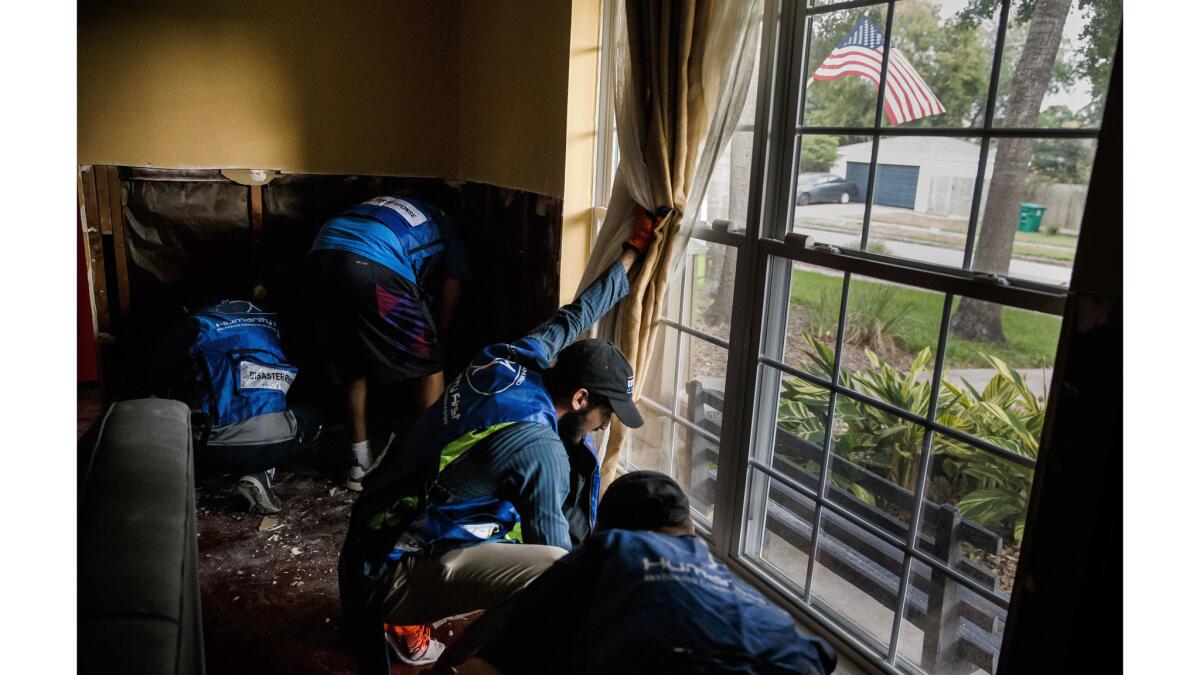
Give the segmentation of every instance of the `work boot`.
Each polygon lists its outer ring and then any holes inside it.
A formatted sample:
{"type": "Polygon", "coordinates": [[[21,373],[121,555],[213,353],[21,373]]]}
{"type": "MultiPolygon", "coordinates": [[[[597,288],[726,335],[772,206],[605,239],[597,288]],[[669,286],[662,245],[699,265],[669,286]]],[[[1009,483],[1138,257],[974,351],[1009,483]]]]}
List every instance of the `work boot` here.
{"type": "Polygon", "coordinates": [[[237,491],[248,500],[250,511],[257,510],[266,514],[272,514],[279,513],[282,509],[282,501],[275,493],[272,488],[270,475],[273,469],[269,472],[261,472],[242,476],[237,482],[237,491]]]}

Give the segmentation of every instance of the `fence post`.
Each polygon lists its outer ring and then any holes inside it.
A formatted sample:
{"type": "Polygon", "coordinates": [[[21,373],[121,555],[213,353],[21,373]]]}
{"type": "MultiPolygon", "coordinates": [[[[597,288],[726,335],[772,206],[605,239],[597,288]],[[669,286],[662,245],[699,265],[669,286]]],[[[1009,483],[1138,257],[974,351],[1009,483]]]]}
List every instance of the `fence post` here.
{"type": "MultiPolygon", "coordinates": [[[[960,609],[957,584],[949,577],[936,568],[931,568],[929,593],[921,661],[923,668],[931,672],[952,674],[969,671],[968,665],[958,656],[957,649],[959,630],[960,609]]],[[[945,562],[952,569],[956,569],[962,556],[958,533],[962,517],[954,506],[942,505],[927,511],[928,516],[935,517],[934,540],[934,557],[945,562]]]]}
{"type": "MultiPolygon", "coordinates": [[[[702,460],[703,448],[703,444],[707,442],[704,438],[690,429],[685,427],[684,432],[685,451],[676,453],[676,475],[684,482],[685,488],[689,494],[696,495],[698,488],[703,487],[698,484],[695,468],[699,457],[701,467],[708,466],[702,460]]],[[[704,415],[702,398],[703,386],[699,380],[691,380],[684,385],[687,397],[686,417],[689,421],[698,425],[704,415]]]]}

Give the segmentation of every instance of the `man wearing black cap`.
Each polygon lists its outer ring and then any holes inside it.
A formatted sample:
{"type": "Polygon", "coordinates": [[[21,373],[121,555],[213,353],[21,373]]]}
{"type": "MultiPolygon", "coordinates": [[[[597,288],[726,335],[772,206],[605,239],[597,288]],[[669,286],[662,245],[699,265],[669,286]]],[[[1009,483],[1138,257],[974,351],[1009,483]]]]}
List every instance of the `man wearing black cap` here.
{"type": "Polygon", "coordinates": [[[796,673],[824,675],[836,667],[836,654],[825,640],[801,635],[791,617],[729,571],[694,533],[687,498],[673,479],[659,472],[639,471],[621,476],[610,486],[600,504],[596,532],[512,599],[502,628],[488,639],[477,656],[454,671],[473,674],[518,673],[796,673]],[[526,643],[529,636],[538,636],[536,648],[513,648],[526,643]]]}
{"type": "Polygon", "coordinates": [[[572,302],[520,341],[487,346],[446,388],[443,394],[366,477],[363,493],[355,505],[339,565],[340,590],[349,646],[362,672],[387,673],[385,637],[400,660],[415,666],[434,662],[445,647],[430,638],[429,624],[439,619],[494,606],[521,589],[592,530],[599,493],[599,461],[587,434],[606,428],[613,413],[631,429],[643,423],[632,399],[633,371],[627,360],[610,341],[575,339],[628,293],[628,271],[652,239],[652,221],[642,212],[624,255],[572,302]]]}

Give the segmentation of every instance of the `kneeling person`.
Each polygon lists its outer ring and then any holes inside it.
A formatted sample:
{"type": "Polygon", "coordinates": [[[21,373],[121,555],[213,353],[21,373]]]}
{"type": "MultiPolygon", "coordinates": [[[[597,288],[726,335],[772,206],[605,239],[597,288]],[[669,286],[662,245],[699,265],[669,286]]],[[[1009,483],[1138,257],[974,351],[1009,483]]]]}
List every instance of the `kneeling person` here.
{"type": "Polygon", "coordinates": [[[274,470],[314,440],[321,428],[319,412],[306,406],[289,406],[286,396],[299,370],[288,363],[283,351],[275,315],[245,300],[229,300],[198,310],[172,328],[160,343],[152,388],[157,395],[182,400],[193,410],[193,430],[196,436],[198,472],[205,474],[226,474],[236,477],[238,491],[249,501],[250,508],[266,513],[278,513],[283,507],[271,484],[274,470]]]}
{"type": "Polygon", "coordinates": [[[656,471],[637,471],[623,476],[612,483],[600,504],[595,534],[558,561],[514,599],[503,628],[492,636],[475,657],[456,671],[460,673],[797,673],[823,675],[836,668],[836,654],[825,640],[801,635],[792,617],[731,573],[695,534],[687,498],[673,479],[656,471]],[[513,649],[538,635],[537,648],[513,649]]]}

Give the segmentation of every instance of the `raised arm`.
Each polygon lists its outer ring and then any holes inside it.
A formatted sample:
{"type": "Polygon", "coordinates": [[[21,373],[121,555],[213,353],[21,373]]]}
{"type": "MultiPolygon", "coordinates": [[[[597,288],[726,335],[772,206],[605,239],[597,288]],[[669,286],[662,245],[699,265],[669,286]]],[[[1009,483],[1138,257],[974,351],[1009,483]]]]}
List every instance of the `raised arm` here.
{"type": "Polygon", "coordinates": [[[654,223],[644,211],[640,209],[635,221],[634,235],[625,245],[621,257],[593,282],[571,303],[558,309],[554,315],[535,329],[528,337],[538,340],[544,349],[548,359],[552,359],[560,350],[574,341],[629,293],[629,273],[652,241],[654,223]]]}

